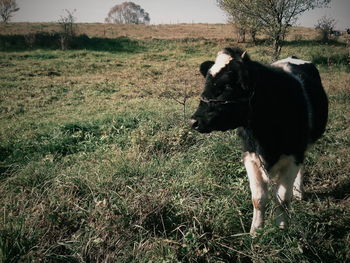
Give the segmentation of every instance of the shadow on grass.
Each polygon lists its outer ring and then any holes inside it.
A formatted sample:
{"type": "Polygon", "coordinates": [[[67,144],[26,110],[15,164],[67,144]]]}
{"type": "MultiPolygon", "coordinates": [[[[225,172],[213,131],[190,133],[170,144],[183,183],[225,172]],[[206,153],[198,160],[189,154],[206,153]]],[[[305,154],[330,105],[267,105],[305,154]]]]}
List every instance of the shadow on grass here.
{"type": "MultiPolygon", "coordinates": [[[[144,47],[141,42],[124,37],[115,38],[115,39],[91,37],[85,35],[74,36],[69,44],[70,50],[82,50],[80,49],[95,51],[121,52],[136,53],[144,50],[144,47]]],[[[44,49],[55,50],[61,48],[60,42],[62,36],[58,33],[50,33],[42,32],[44,33],[39,33],[27,35],[0,35],[0,51],[24,51],[36,49],[44,49]]]]}
{"type": "Polygon", "coordinates": [[[349,198],[350,198],[350,180],[346,180],[346,181],[339,184],[325,192],[316,192],[318,193],[307,192],[305,198],[308,201],[316,199],[322,199],[333,198],[337,200],[345,200],[349,198]]]}
{"type": "Polygon", "coordinates": [[[328,45],[337,46],[341,46],[345,47],[346,45],[346,43],[336,40],[332,39],[327,42],[323,42],[315,39],[316,40],[298,40],[284,41],[283,45],[286,46],[298,47],[305,46],[311,46],[328,45]]]}
{"type": "MultiPolygon", "coordinates": [[[[343,42],[333,39],[328,40],[330,41],[325,42],[316,39],[310,40],[303,39],[301,40],[287,40],[283,41],[283,46],[298,47],[304,47],[325,46],[335,46],[346,47],[347,43],[343,42]]],[[[253,46],[271,46],[272,44],[272,40],[267,38],[261,38],[257,39],[253,42],[246,42],[246,44],[253,46]]]]}

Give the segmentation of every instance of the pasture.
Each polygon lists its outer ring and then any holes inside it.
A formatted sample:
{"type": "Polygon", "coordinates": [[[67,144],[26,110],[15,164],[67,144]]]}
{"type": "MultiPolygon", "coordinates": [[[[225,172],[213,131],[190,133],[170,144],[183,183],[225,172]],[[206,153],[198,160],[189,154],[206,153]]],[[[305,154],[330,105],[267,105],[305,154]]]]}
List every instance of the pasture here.
{"type": "MultiPolygon", "coordinates": [[[[163,38],[138,37],[126,38],[132,33],[120,33],[121,38],[103,38],[103,33],[75,46],[73,50],[63,51],[53,48],[36,47],[30,48],[0,44],[0,262],[350,262],[350,129],[350,78],[349,49],[344,38],[325,45],[304,36],[306,31],[295,31],[282,50],[281,58],[292,55],[312,61],[317,65],[330,101],[329,123],[325,135],[309,150],[305,167],[306,200],[292,202],[290,229],[282,231],[273,226],[273,204],[268,208],[268,223],[254,239],[248,234],[252,216],[252,208],[247,177],[242,162],[241,145],[234,132],[216,132],[205,136],[189,129],[187,120],[196,108],[204,82],[197,68],[203,60],[215,59],[216,53],[223,47],[237,45],[233,39],[204,35],[208,30],[193,33],[196,27],[179,26],[184,37],[172,37],[172,31],[165,26],[155,29],[163,38]]],[[[257,45],[247,43],[238,45],[247,50],[252,59],[270,63],[269,48],[263,41],[257,45]]]]}

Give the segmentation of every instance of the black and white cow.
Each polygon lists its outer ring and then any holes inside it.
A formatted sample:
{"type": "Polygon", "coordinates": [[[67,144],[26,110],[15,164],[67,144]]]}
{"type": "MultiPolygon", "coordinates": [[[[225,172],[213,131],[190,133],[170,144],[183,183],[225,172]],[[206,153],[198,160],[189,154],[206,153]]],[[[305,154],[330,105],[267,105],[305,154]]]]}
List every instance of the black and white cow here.
{"type": "Polygon", "coordinates": [[[246,53],[237,48],[226,48],[218,53],[216,61],[207,61],[201,64],[200,71],[205,78],[205,87],[197,110],[190,120],[191,127],[202,133],[207,133],[215,130],[224,131],[239,128],[238,133],[243,142],[244,153],[243,158],[249,180],[254,210],[251,232],[263,226],[265,209],[268,197],[268,183],[271,182],[277,204],[276,224],[283,229],[288,225],[287,210],[293,194],[295,198],[301,199],[303,194],[302,177],[302,167],[304,156],[308,146],[313,143],[324,133],[328,115],[328,100],[322,85],[319,73],[315,66],[310,62],[291,57],[276,62],[271,65],[265,65],[251,60],[246,53]]]}

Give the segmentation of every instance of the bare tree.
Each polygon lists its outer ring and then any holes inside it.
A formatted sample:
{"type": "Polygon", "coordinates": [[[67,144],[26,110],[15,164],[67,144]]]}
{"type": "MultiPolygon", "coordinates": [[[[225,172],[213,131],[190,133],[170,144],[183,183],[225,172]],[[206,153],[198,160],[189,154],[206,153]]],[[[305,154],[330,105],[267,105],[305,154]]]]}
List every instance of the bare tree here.
{"type": "Polygon", "coordinates": [[[138,5],[132,2],[123,2],[123,3],[119,5],[115,5],[115,6],[111,8],[106,19],[105,18],[105,22],[109,23],[126,24],[149,24],[150,22],[150,17],[148,13],[138,5]]]}
{"type": "Polygon", "coordinates": [[[288,31],[288,28],[295,23],[300,15],[305,12],[313,9],[317,7],[326,7],[331,0],[217,0],[219,7],[229,14],[238,13],[242,16],[259,24],[264,33],[265,33],[271,38],[273,45],[273,60],[275,60],[279,57],[284,40],[288,31]]]}
{"type": "Polygon", "coordinates": [[[61,27],[60,40],[60,45],[62,50],[64,50],[68,49],[73,39],[76,34],[76,27],[74,13],[77,10],[70,11],[66,9],[66,11],[65,9],[66,15],[60,17],[59,21],[58,21],[61,27]]]}
{"type": "Polygon", "coordinates": [[[13,13],[17,12],[19,9],[17,5],[16,0],[0,0],[0,14],[2,21],[2,22],[6,23],[10,20],[13,15],[13,13]]]}
{"type": "Polygon", "coordinates": [[[336,23],[335,19],[334,19],[330,17],[324,16],[318,20],[316,25],[315,26],[316,29],[318,29],[320,36],[320,40],[323,42],[327,42],[329,41],[329,37],[336,23]]]}

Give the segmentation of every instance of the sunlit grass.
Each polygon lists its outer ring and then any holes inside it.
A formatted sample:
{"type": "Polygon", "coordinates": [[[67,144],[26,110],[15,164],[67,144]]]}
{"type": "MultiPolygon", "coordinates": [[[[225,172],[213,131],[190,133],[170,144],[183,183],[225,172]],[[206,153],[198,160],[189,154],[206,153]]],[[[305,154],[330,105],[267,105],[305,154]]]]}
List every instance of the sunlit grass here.
{"type": "MultiPolygon", "coordinates": [[[[0,123],[0,208],[0,259],[4,262],[175,262],[344,262],[350,261],[349,246],[350,239],[349,178],[349,116],[348,111],[350,83],[349,65],[342,61],[347,47],[338,44],[326,48],[320,44],[308,45],[303,43],[284,46],[282,56],[296,55],[304,59],[311,60],[322,56],[319,66],[324,84],[330,99],[330,117],[326,135],[311,149],[306,161],[306,200],[293,203],[291,228],[283,232],[273,226],[273,205],[269,206],[268,223],[255,240],[248,233],[252,212],[248,183],[241,160],[240,144],[234,132],[200,135],[189,130],[185,121],[195,109],[204,82],[197,68],[203,60],[214,59],[220,48],[234,44],[231,40],[199,40],[141,40],[136,45],[143,48],[136,52],[114,52],[81,50],[65,51],[37,49],[30,51],[0,52],[0,123]],[[187,95],[186,109],[174,99],[181,99],[187,95]],[[339,60],[324,62],[323,58],[339,58],[339,60]]],[[[241,44],[254,60],[270,62],[268,45],[256,46],[241,44]]]]}

